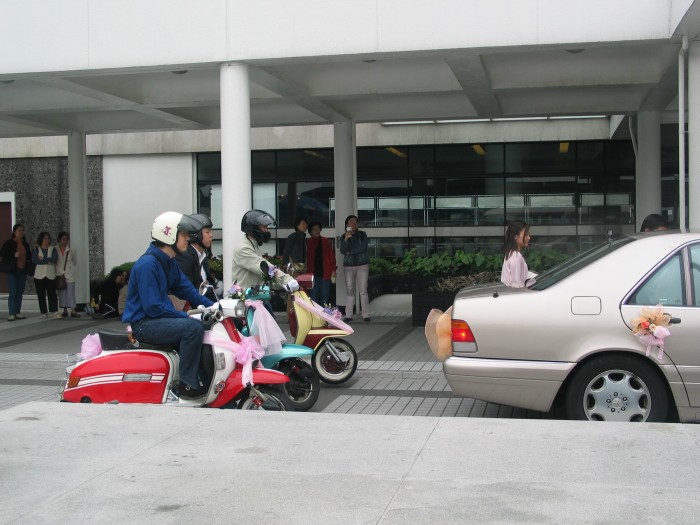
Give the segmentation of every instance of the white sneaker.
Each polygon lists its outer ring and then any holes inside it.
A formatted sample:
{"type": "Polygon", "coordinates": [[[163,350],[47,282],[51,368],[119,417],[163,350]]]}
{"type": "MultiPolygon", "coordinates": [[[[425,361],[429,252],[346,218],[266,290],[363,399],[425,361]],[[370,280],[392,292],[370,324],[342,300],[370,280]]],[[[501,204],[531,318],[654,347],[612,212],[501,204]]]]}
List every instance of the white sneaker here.
{"type": "Polygon", "coordinates": [[[47,314],[42,314],[41,317],[43,319],[47,319],[47,314]]]}
{"type": "Polygon", "coordinates": [[[14,321],[16,318],[16,316],[14,315],[10,315],[7,320],[10,321],[14,321]]]}
{"type": "Polygon", "coordinates": [[[53,316],[54,319],[62,319],[63,316],[62,315],[60,312],[55,312],[53,316]]]}

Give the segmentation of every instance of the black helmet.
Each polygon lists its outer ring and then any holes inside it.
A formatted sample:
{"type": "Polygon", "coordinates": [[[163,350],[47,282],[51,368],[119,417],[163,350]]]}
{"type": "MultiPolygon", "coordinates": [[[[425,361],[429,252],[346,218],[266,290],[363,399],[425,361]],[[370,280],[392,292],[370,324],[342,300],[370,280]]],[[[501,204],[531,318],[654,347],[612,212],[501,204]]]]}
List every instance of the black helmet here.
{"type": "Polygon", "coordinates": [[[202,245],[202,237],[201,233],[204,228],[212,228],[213,224],[209,216],[202,214],[197,213],[187,216],[193,224],[195,224],[198,226],[196,231],[192,232],[187,232],[190,233],[188,240],[190,244],[194,243],[202,245]]]}
{"type": "Polygon", "coordinates": [[[241,231],[248,235],[252,236],[258,243],[260,245],[267,242],[271,239],[271,232],[263,232],[260,230],[260,226],[265,226],[269,228],[273,228],[276,227],[276,222],[273,216],[264,211],[255,209],[247,212],[244,215],[241,222],[241,231]]]}

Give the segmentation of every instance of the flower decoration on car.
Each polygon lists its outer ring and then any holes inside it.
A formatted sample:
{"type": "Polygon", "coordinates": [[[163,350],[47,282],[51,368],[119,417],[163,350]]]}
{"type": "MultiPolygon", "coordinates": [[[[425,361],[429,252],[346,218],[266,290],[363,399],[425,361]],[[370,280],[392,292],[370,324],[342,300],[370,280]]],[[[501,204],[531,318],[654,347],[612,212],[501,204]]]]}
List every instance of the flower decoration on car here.
{"type": "Polygon", "coordinates": [[[658,305],[655,307],[643,307],[640,312],[639,316],[632,319],[631,324],[634,335],[639,338],[640,342],[646,345],[646,355],[650,357],[652,346],[658,347],[658,359],[662,359],[664,354],[664,339],[671,334],[667,327],[670,323],[670,315],[663,312],[663,306],[658,305]]]}
{"type": "Polygon", "coordinates": [[[325,304],[323,307],[323,311],[327,314],[333,317],[338,319],[342,319],[343,318],[343,314],[339,311],[337,307],[332,306],[329,304],[325,304]]]}
{"type": "Polygon", "coordinates": [[[232,285],[227,292],[227,297],[233,299],[238,299],[245,300],[245,294],[243,288],[236,284],[232,284],[232,285]]]}

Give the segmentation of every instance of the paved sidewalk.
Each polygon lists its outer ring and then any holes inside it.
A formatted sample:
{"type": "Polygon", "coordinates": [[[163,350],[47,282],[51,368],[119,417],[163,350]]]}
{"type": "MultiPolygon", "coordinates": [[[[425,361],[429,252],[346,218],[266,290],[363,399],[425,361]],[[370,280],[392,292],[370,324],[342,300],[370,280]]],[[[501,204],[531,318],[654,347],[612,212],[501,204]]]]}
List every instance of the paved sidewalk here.
{"type": "MultiPolygon", "coordinates": [[[[348,339],[359,354],[358,370],[352,379],[341,385],[322,385],[320,401],[310,410],[314,412],[387,415],[424,415],[440,417],[485,417],[548,418],[554,416],[453,396],[443,375],[441,363],[431,353],[425,340],[423,327],[411,327],[411,312],[410,295],[395,294],[381,296],[372,302],[372,321],[368,323],[356,318],[352,325],[355,331],[348,339]]],[[[0,323],[0,410],[30,401],[58,401],[56,393],[65,375],[64,370],[68,363],[66,356],[78,352],[82,339],[102,326],[115,328],[123,326],[116,320],[94,321],[86,316],[76,319],[40,319],[38,312],[30,313],[27,320],[0,323]]],[[[277,312],[276,317],[283,330],[288,333],[285,313],[277,312]]]]}

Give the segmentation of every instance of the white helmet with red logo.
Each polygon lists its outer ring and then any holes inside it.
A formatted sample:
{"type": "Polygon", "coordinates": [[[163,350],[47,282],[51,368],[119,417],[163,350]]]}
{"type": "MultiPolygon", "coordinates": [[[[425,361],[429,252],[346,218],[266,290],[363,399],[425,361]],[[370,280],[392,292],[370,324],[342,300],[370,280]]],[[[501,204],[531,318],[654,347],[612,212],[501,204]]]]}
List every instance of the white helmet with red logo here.
{"type": "Polygon", "coordinates": [[[153,226],[151,229],[151,238],[168,246],[175,246],[177,243],[177,231],[183,231],[192,234],[201,229],[200,224],[189,216],[175,211],[167,211],[158,215],[153,222],[153,226]]]}

